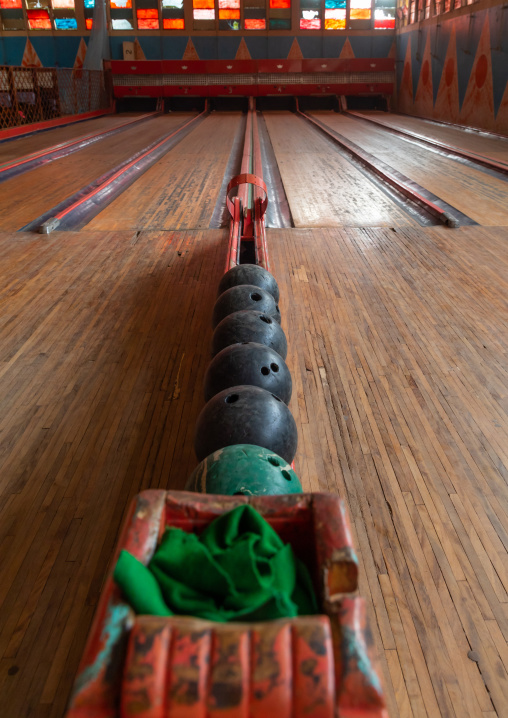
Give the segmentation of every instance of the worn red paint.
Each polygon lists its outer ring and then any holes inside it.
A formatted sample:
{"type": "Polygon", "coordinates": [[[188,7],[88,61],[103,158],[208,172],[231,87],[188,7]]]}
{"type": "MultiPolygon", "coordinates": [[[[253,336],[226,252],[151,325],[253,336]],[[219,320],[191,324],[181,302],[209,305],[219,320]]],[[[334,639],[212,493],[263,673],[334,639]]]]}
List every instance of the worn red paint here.
{"type": "Polygon", "coordinates": [[[67,718],[163,718],[197,718],[211,716],[251,718],[312,716],[316,718],[387,718],[362,600],[356,597],[358,568],[344,506],[337,496],[319,494],[255,497],[231,497],[151,490],[141,493],[131,506],[111,564],[115,565],[120,549],[126,549],[144,563],[148,563],[167,525],[199,534],[213,519],[239,505],[250,503],[309,566],[325,615],[253,624],[217,624],[186,617],[136,617],[124,601],[110,574],[101,597],[73,691],[67,718]]]}

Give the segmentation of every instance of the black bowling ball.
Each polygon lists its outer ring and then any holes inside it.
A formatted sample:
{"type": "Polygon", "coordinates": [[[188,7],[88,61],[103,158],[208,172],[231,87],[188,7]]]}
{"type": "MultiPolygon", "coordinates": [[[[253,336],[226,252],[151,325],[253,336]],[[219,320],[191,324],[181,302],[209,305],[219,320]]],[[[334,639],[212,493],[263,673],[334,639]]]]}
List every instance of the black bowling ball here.
{"type": "Polygon", "coordinates": [[[270,315],[272,319],[274,319],[280,326],[281,322],[281,315],[280,310],[278,304],[277,304],[275,308],[275,311],[270,315]]]}
{"type": "Polygon", "coordinates": [[[252,342],[238,343],[225,348],[216,355],[210,364],[205,375],[204,388],[206,402],[221,391],[233,386],[243,385],[258,386],[274,394],[287,404],[290,400],[292,391],[292,382],[290,373],[283,358],[272,349],[264,345],[252,342]]]}
{"type": "Polygon", "coordinates": [[[215,304],[213,311],[212,325],[215,328],[219,322],[227,316],[237,311],[250,310],[256,310],[271,315],[276,311],[276,304],[274,299],[268,292],[253,285],[240,285],[229,289],[220,295],[215,304]]]}
{"type": "Polygon", "coordinates": [[[267,291],[274,297],[276,303],[279,301],[279,289],[276,281],[272,274],[262,267],[255,264],[239,264],[227,271],[222,278],[219,285],[218,296],[231,287],[246,284],[254,285],[267,291]]]}
{"type": "Polygon", "coordinates": [[[249,342],[259,343],[272,348],[284,359],[287,355],[287,341],[284,332],[277,322],[268,315],[258,311],[244,310],[231,314],[223,319],[216,328],[212,340],[212,355],[216,354],[226,347],[236,343],[249,342]]]}
{"type": "Polygon", "coordinates": [[[291,464],[297,447],[297,431],[295,422],[287,406],[277,397],[264,389],[253,386],[236,386],[225,390],[215,395],[205,406],[198,417],[196,424],[194,445],[197,458],[201,461],[212,453],[224,447],[239,444],[250,444],[263,447],[277,454],[291,464]]]}

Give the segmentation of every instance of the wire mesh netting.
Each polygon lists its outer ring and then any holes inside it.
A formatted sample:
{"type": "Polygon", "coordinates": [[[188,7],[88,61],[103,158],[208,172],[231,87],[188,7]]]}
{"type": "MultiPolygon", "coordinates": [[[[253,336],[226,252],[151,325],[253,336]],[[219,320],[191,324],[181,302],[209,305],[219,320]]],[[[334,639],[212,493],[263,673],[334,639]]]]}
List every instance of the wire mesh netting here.
{"type": "Polygon", "coordinates": [[[32,68],[0,66],[0,129],[48,120],[68,115],[78,114],[107,108],[111,102],[111,96],[109,79],[103,71],[44,68],[32,68]]]}

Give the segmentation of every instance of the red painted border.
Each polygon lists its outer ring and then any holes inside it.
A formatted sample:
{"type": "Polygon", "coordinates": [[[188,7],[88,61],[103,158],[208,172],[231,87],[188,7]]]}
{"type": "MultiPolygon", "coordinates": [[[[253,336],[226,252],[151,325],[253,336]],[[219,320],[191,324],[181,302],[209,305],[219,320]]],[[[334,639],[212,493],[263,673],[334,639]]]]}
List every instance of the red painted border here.
{"type": "Polygon", "coordinates": [[[98,110],[77,115],[72,115],[36,123],[6,129],[0,131],[0,141],[32,134],[44,130],[65,125],[73,124],[77,122],[108,114],[113,114],[117,108],[114,102],[107,110],[98,110]]]}

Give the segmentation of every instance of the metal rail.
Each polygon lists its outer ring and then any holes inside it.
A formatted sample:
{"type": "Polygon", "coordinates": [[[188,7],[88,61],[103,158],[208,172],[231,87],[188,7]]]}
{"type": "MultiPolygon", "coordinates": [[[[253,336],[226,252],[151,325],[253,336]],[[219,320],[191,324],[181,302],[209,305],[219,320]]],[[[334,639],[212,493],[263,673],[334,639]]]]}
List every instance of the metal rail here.
{"type": "Polygon", "coordinates": [[[419,142],[445,153],[450,157],[456,156],[474,163],[501,174],[508,175],[508,164],[503,163],[487,156],[472,152],[467,151],[455,146],[447,144],[412,131],[394,127],[380,119],[365,116],[360,113],[348,110],[345,114],[355,119],[371,123],[384,128],[387,131],[419,142]]]}
{"type": "Polygon", "coordinates": [[[241,173],[231,179],[228,185],[226,204],[231,217],[228,249],[225,272],[240,263],[240,253],[243,242],[254,242],[255,263],[270,271],[266,239],[265,222],[265,214],[268,202],[267,188],[263,180],[261,151],[256,111],[254,102],[251,98],[246,125],[241,168],[241,173]],[[232,197],[231,192],[238,187],[236,196],[232,197]]]}

